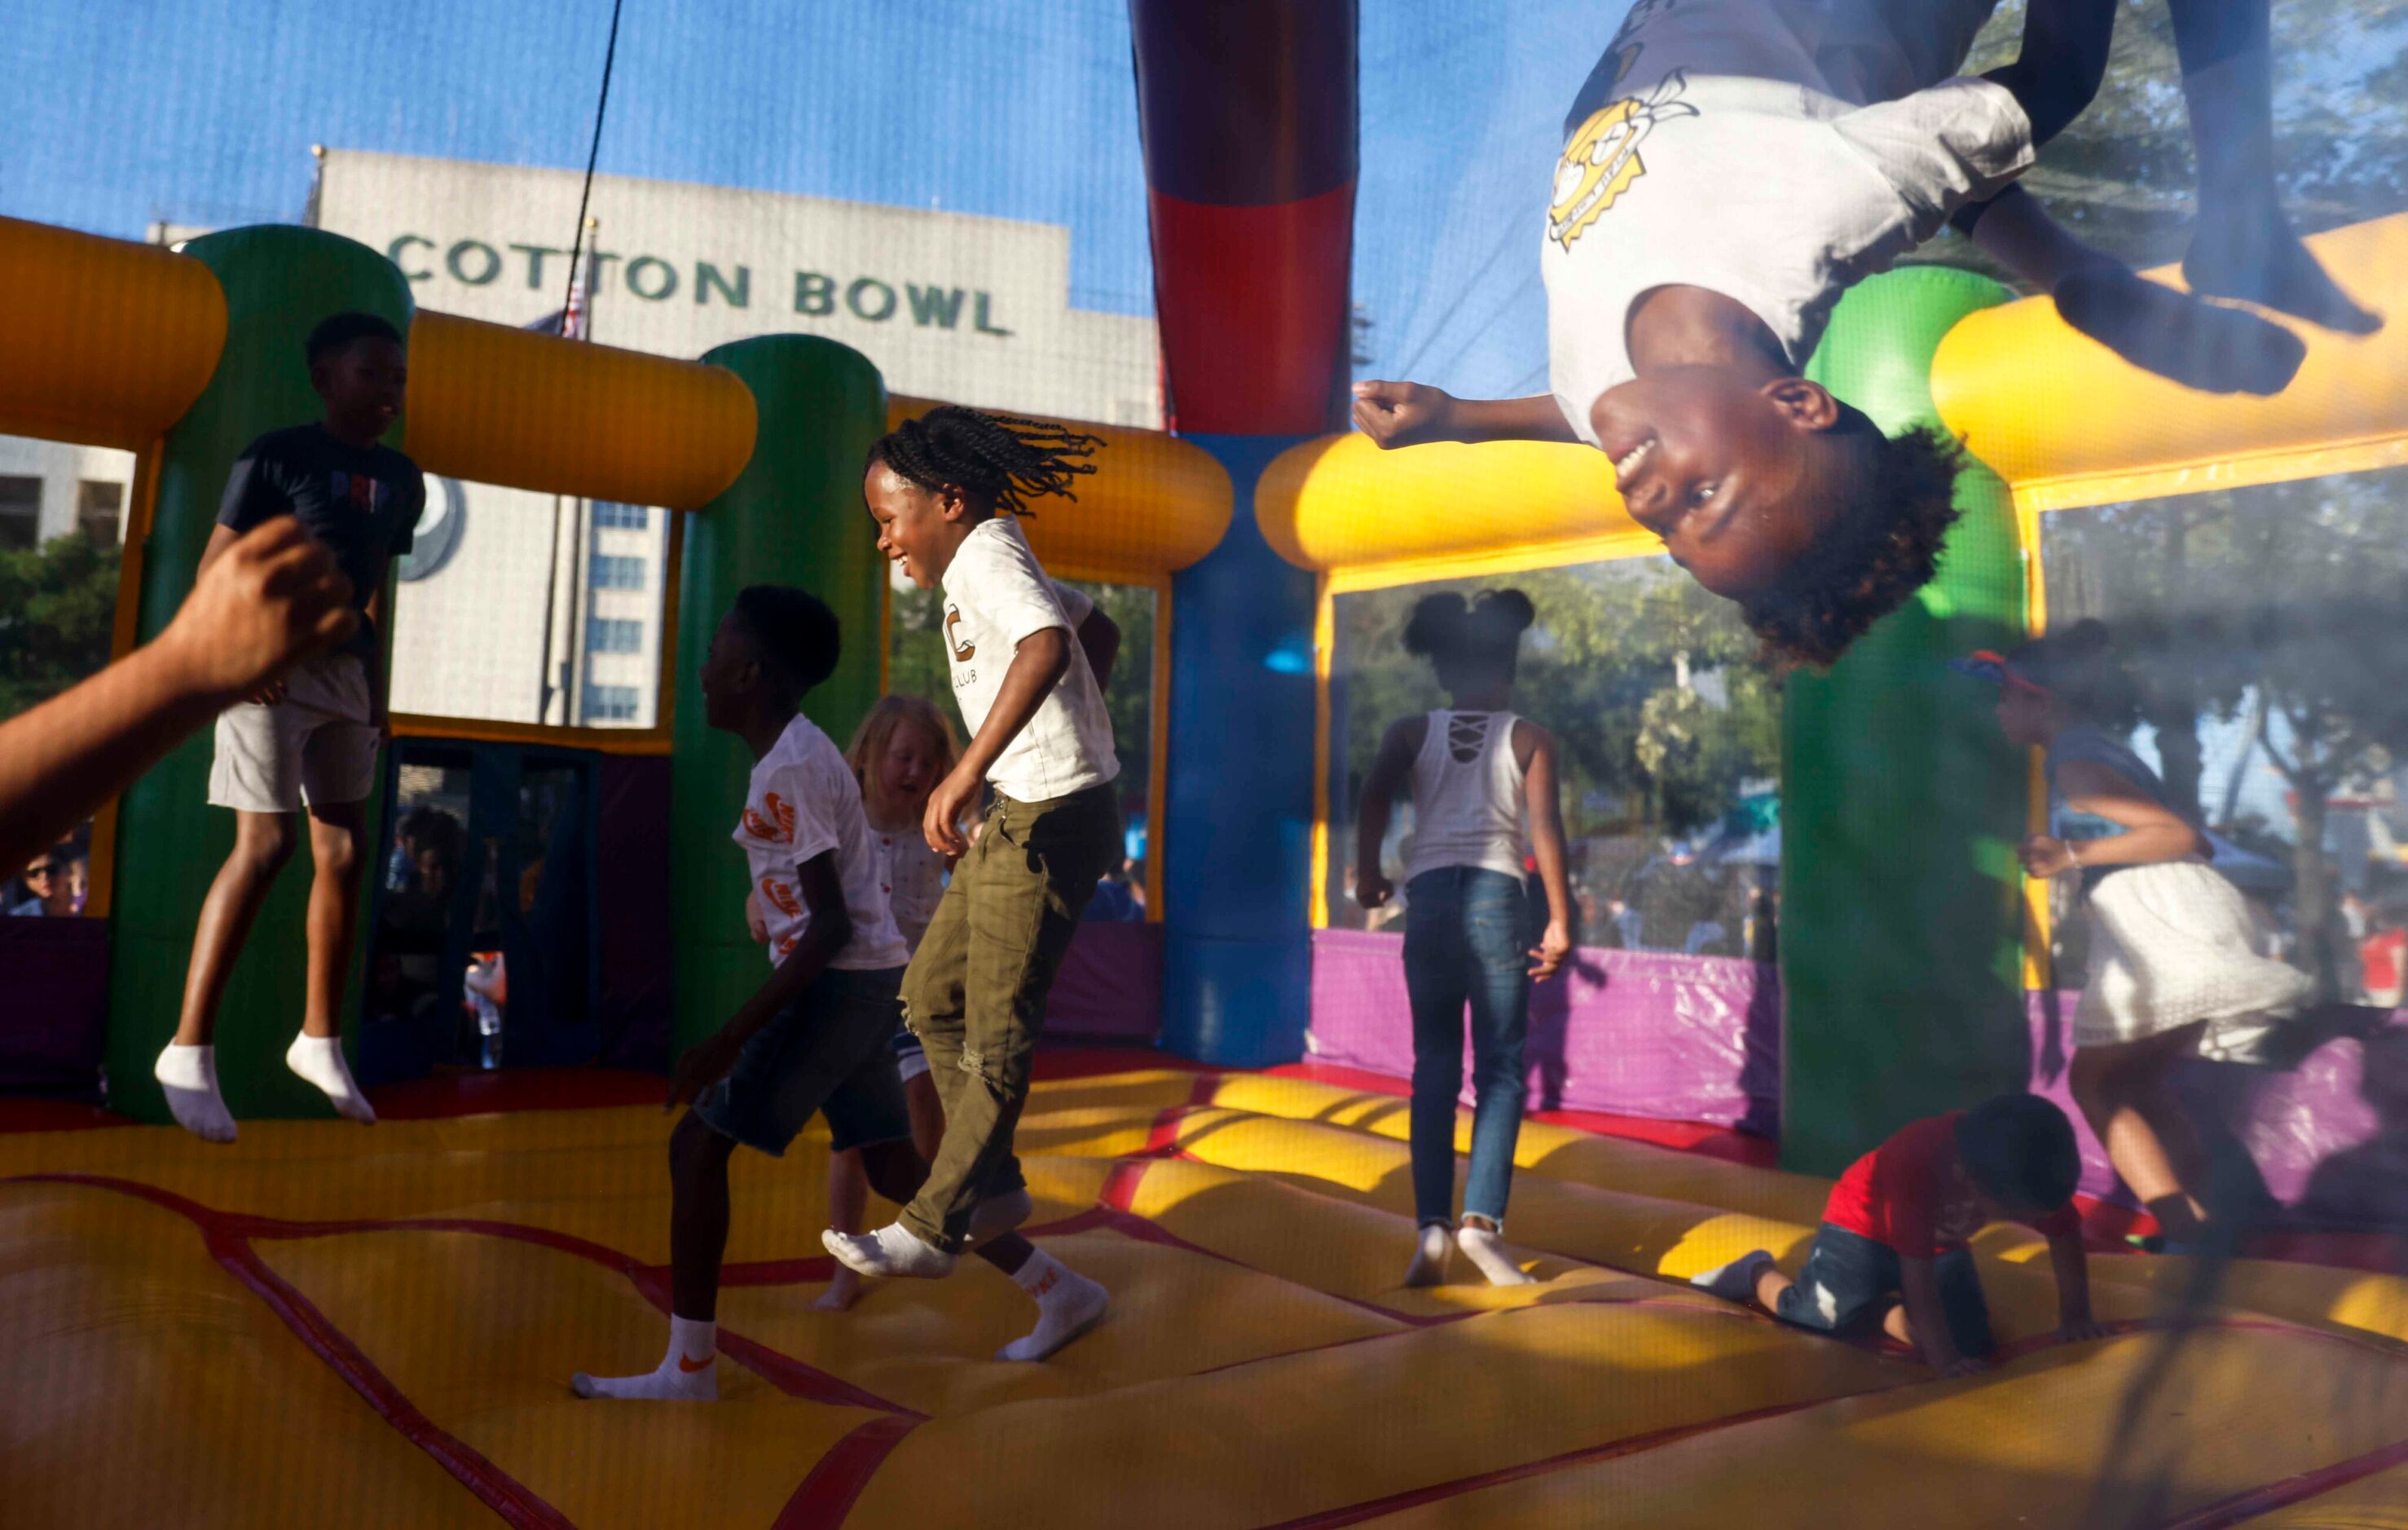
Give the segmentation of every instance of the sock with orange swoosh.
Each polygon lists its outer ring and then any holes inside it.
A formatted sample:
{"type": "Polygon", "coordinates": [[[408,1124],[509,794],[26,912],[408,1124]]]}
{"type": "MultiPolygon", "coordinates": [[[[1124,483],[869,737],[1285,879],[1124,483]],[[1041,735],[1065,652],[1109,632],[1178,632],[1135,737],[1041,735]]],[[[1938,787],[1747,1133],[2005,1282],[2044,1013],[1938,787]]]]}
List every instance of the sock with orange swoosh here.
{"type": "Polygon", "coordinates": [[[653,1372],[624,1377],[595,1377],[580,1372],[572,1377],[572,1389],[579,1397],[695,1401],[717,1400],[715,1379],[716,1322],[672,1317],[669,1347],[660,1366],[653,1372]]]}

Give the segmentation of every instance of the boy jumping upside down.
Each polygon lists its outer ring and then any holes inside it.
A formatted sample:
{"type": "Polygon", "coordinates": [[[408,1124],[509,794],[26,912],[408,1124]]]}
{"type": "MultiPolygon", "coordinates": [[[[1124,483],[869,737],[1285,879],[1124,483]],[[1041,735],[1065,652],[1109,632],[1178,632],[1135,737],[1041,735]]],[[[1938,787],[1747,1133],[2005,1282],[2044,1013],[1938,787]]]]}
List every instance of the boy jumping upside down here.
{"type": "Polygon", "coordinates": [[[2043,145],[2086,107],[2103,76],[2115,0],[2032,0],[2018,61],[1978,79],[1954,78],[1996,0],[1639,0],[1571,107],[1541,246],[1549,306],[1551,394],[1511,400],[1462,400],[1419,383],[1357,383],[1354,419],[1381,446],[1516,438],[1584,442],[1609,452],[1626,507],[1703,586],[1736,602],[1771,653],[1790,663],[1826,665],[1928,578],[1953,511],[1956,447],[1928,429],[1886,438],[1864,413],[1801,375],[1840,295],[1952,223],[2054,297],[2068,321],[2139,365],[2206,391],[2272,393],[2288,384],[2305,347],[2284,327],[2206,297],[2242,298],[2349,334],[2381,325],[2333,285],[2283,218],[2273,178],[2266,0],[2170,0],[2200,167],[2200,212],[2184,270],[2196,296],[2141,280],[2128,266],[2074,240],[2014,184],[2043,145]]]}

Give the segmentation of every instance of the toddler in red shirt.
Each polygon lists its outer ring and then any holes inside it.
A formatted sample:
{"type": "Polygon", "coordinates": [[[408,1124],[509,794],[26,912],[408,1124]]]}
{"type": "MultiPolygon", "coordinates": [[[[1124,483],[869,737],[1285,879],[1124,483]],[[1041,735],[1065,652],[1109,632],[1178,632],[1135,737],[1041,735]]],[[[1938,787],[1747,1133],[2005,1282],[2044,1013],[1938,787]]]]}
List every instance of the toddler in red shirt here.
{"type": "Polygon", "coordinates": [[[1875,1327],[1914,1347],[1941,1374],[1958,1377],[1980,1369],[1996,1346],[1969,1239],[1991,1221],[2021,1222],[2047,1237],[2058,1291],[2061,1340],[2094,1338],[2102,1332],[2092,1319],[2079,1219],[2071,1200],[2081,1166],[2071,1129],[2061,1109],[2036,1095],[2002,1094],[1973,1108],[1913,1122],[1854,1164],[1836,1185],[1796,1280],[1779,1272],[1770,1253],[1760,1250],[1695,1278],[1693,1284],[1733,1301],[1755,1301],[1786,1323],[1826,1333],[1845,1334],[1875,1327]]]}

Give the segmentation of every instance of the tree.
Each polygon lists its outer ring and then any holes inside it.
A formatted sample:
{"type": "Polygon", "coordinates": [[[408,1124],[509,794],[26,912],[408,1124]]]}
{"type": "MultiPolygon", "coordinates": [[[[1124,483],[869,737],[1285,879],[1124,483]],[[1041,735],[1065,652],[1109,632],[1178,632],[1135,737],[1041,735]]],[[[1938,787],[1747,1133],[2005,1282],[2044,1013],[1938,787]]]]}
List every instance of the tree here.
{"type": "MultiPolygon", "coordinates": [[[[2272,7],[2277,166],[2286,205],[2304,233],[2398,212],[2408,201],[2408,10],[2399,0],[2278,0],[2272,7]]],[[[2024,182],[2059,220],[2086,240],[2140,266],[2177,261],[2188,239],[2196,169],[2165,0],[2121,0],[2106,77],[2090,108],[2044,150],[2024,182]]],[[[1964,66],[1977,74],[2015,57],[2026,15],[2022,0],[2007,0],[1991,18],[1964,66]]],[[[1919,258],[1977,269],[2015,284],[1966,240],[1952,236],[1930,244],[1919,258]]]]}
{"type": "Polygon", "coordinates": [[[79,529],[31,549],[0,551],[0,717],[15,716],[99,671],[109,661],[118,593],[120,551],[113,541],[100,541],[79,529]]]}

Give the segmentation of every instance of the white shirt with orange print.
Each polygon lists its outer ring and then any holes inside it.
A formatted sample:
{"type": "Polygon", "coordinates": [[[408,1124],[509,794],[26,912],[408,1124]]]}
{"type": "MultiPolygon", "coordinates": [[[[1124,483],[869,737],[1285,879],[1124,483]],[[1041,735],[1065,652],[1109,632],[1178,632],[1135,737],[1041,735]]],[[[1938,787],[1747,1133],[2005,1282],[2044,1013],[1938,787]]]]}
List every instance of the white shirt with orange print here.
{"type": "Polygon", "coordinates": [[[767,947],[774,965],[792,954],[809,928],[810,917],[799,892],[798,867],[830,851],[853,926],[852,938],[828,965],[843,970],[881,970],[907,966],[910,954],[890,911],[883,875],[853,774],[832,740],[809,720],[798,714],[752,771],[746,805],[732,837],[745,852],[768,936],[767,947]]]}
{"type": "Polygon", "coordinates": [[[1634,376],[1627,343],[1627,316],[1638,298],[1662,285],[1699,286],[1742,303],[1773,332],[1792,366],[1803,368],[1842,293],[1931,238],[1957,207],[1996,195],[2032,163],[2031,124],[2007,88],[1982,79],[1951,77],[1996,0],[1639,0],[1575,103],[1556,164],[1541,252],[1548,300],[1551,392],[1580,439],[1598,445],[1589,413],[1598,396],[1634,376]]]}
{"type": "Polygon", "coordinates": [[[1076,640],[1077,626],[1093,605],[1047,578],[1013,516],[997,515],[977,525],[958,549],[941,581],[946,605],[943,627],[954,695],[967,729],[973,737],[984,724],[1021,642],[1037,632],[1060,627],[1071,641],[1068,668],[987,772],[995,790],[1024,803],[1052,800],[1113,780],[1120,773],[1111,721],[1101,691],[1076,640]]]}

